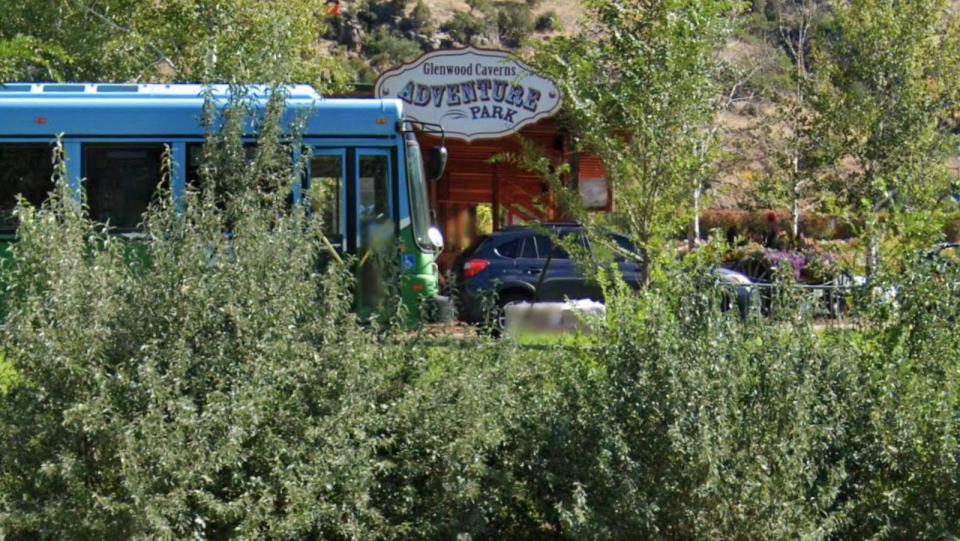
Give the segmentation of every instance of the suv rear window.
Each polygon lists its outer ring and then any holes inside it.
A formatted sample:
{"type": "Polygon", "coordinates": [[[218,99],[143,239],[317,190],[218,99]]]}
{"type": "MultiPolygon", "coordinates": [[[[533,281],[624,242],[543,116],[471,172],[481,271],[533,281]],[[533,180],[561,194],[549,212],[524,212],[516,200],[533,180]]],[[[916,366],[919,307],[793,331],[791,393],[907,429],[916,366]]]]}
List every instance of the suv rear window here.
{"type": "Polygon", "coordinates": [[[622,252],[614,254],[617,261],[626,261],[627,254],[638,255],[638,251],[631,241],[627,238],[621,235],[615,234],[611,234],[610,237],[616,244],[622,252]]]}
{"type": "Polygon", "coordinates": [[[523,250],[523,245],[524,239],[520,238],[500,245],[494,249],[497,254],[503,257],[514,259],[520,256],[523,250]]]}
{"type": "Polygon", "coordinates": [[[522,250],[520,257],[524,258],[535,259],[539,258],[537,250],[537,246],[534,237],[527,237],[522,250]]]}
{"type": "MultiPolygon", "coordinates": [[[[537,245],[537,250],[541,259],[546,259],[551,252],[551,250],[553,259],[559,259],[563,260],[570,259],[570,256],[566,250],[560,245],[555,245],[550,237],[541,235],[536,235],[535,238],[537,245]]],[[[573,233],[562,233],[560,236],[565,238],[573,233]]]]}

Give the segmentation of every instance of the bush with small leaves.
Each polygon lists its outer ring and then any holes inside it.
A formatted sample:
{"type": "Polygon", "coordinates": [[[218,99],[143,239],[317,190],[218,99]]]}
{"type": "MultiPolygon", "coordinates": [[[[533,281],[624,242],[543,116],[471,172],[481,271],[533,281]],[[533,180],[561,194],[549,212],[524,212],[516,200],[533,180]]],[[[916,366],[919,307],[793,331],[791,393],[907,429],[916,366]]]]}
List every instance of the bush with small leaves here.
{"type": "Polygon", "coordinates": [[[527,38],[532,34],[535,24],[534,17],[529,7],[521,3],[510,2],[500,6],[497,13],[497,21],[500,40],[503,45],[513,48],[519,47],[523,42],[527,38]]]}
{"type": "Polygon", "coordinates": [[[375,476],[376,435],[359,430],[376,414],[376,376],[367,370],[377,363],[378,350],[350,312],[352,273],[339,265],[321,268],[320,213],[306,215],[301,207],[287,208],[285,194],[301,174],[289,165],[289,146],[279,143],[278,112],[268,111],[258,119],[264,125],[253,164],[243,162],[239,133],[249,115],[225,115],[223,135],[211,135],[205,149],[218,155],[202,167],[204,192],[189,194],[181,210],[170,203],[169,192],[161,192],[144,218],[145,241],[129,241],[109,234],[89,219],[58,175],[58,191],[42,209],[19,207],[20,225],[10,275],[11,300],[3,336],[4,350],[21,381],[0,403],[0,536],[9,539],[59,539],[339,537],[376,525],[379,513],[365,503],[375,476]]]}
{"type": "Polygon", "coordinates": [[[534,25],[534,29],[538,32],[548,32],[557,31],[561,29],[559,18],[555,11],[551,10],[538,16],[534,25]]]}
{"type": "Polygon", "coordinates": [[[399,65],[414,59],[422,53],[420,44],[414,41],[400,37],[382,28],[368,41],[365,47],[366,53],[370,60],[370,65],[376,69],[387,69],[393,66],[399,65]]]}
{"type": "Polygon", "coordinates": [[[478,17],[461,12],[456,12],[452,18],[441,25],[441,30],[450,34],[451,38],[457,42],[462,43],[470,43],[472,38],[484,35],[488,29],[488,25],[483,17],[478,17]]]}
{"type": "Polygon", "coordinates": [[[423,0],[418,0],[413,9],[409,17],[405,21],[407,28],[421,34],[428,35],[432,34],[435,30],[435,25],[430,8],[423,0]]]}

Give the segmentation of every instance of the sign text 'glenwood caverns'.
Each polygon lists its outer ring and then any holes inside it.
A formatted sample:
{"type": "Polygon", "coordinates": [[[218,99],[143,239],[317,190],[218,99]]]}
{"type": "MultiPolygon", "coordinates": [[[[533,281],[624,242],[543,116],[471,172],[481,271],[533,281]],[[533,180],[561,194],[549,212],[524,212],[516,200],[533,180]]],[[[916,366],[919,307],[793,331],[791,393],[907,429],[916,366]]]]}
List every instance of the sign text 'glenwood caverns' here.
{"type": "Polygon", "coordinates": [[[524,65],[514,60],[504,51],[483,50],[471,48],[437,51],[424,55],[417,60],[384,73],[377,82],[376,95],[380,98],[397,98],[403,101],[406,116],[417,121],[442,125],[447,136],[468,141],[503,137],[515,133],[523,127],[556,113],[560,107],[559,91],[554,83],[537,75],[524,65]]]}

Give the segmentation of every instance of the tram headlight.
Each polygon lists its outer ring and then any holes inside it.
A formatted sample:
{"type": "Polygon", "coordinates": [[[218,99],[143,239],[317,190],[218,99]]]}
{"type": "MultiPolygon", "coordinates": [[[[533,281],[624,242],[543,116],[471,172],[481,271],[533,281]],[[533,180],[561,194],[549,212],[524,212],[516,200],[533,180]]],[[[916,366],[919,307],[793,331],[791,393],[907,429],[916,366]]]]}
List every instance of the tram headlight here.
{"type": "Polygon", "coordinates": [[[430,227],[428,231],[428,237],[431,243],[438,251],[442,251],[444,247],[444,240],[441,232],[435,227],[430,227]]]}

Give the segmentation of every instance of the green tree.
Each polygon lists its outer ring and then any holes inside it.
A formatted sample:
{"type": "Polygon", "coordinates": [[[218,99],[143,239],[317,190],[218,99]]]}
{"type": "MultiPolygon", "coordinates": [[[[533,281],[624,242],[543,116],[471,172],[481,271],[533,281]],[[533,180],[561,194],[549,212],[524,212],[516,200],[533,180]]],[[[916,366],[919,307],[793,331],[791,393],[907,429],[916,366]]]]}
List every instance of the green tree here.
{"type": "Polygon", "coordinates": [[[412,29],[422,34],[428,35],[434,33],[436,26],[430,8],[423,0],[418,0],[413,9],[408,20],[412,29]]]}
{"type": "Polygon", "coordinates": [[[787,128],[776,154],[782,166],[781,170],[792,215],[792,234],[795,239],[799,237],[801,206],[804,196],[815,188],[808,160],[804,159],[812,145],[809,127],[809,115],[806,109],[806,95],[810,82],[811,70],[809,54],[812,39],[821,21],[822,6],[815,0],[800,0],[787,7],[778,2],[767,4],[767,10],[776,9],[776,18],[779,22],[779,31],[782,43],[793,63],[791,73],[792,93],[779,108],[778,120],[783,121],[787,128]]]}
{"type": "Polygon", "coordinates": [[[816,53],[817,71],[808,102],[813,113],[812,138],[820,143],[815,152],[820,163],[834,170],[831,186],[844,208],[865,218],[868,250],[868,272],[876,271],[882,242],[890,231],[909,232],[902,226],[925,224],[919,231],[921,242],[929,242],[937,227],[936,221],[925,215],[948,187],[944,161],[948,138],[941,128],[958,101],[957,69],[960,65],[960,36],[957,19],[946,0],[919,0],[912,2],[894,2],[883,0],[855,0],[834,5],[835,19],[816,53]]]}
{"type": "Polygon", "coordinates": [[[362,9],[369,12],[372,25],[383,24],[391,25],[395,20],[402,19],[406,12],[408,0],[371,0],[362,5],[362,9]]]}
{"type": "Polygon", "coordinates": [[[514,48],[519,47],[526,38],[534,31],[535,21],[534,16],[529,6],[525,4],[512,2],[500,6],[497,15],[498,30],[501,43],[508,47],[514,48]]]}
{"type": "Polygon", "coordinates": [[[290,148],[279,141],[297,128],[280,123],[281,108],[261,114],[247,113],[240,101],[222,117],[223,132],[210,134],[205,149],[211,159],[201,169],[204,193],[189,193],[181,210],[175,210],[168,191],[158,195],[143,221],[150,240],[134,248],[119,237],[105,234],[67,194],[62,164],[56,168],[57,191],[41,210],[23,206],[12,266],[5,275],[15,300],[4,322],[3,352],[22,380],[0,402],[0,538],[9,539],[347,538],[363,524],[371,528],[377,517],[365,503],[369,475],[346,465],[374,451],[376,442],[362,436],[363,444],[314,416],[341,410],[338,397],[361,399],[349,380],[366,386],[373,361],[351,345],[331,347],[332,341],[363,339],[350,311],[352,277],[346,268],[334,263],[323,273],[322,212],[306,216],[300,207],[288,207],[285,196],[302,173],[289,162],[290,148]],[[245,159],[240,135],[253,119],[263,125],[253,163],[245,159]],[[357,366],[359,379],[346,375],[353,369],[326,364],[327,352],[357,366]],[[280,481],[276,474],[285,469],[313,478],[305,483],[280,481]],[[50,301],[45,316],[36,311],[39,298],[50,301]],[[333,505],[324,494],[351,494],[333,505]],[[56,286],[49,278],[56,274],[66,279],[56,286]],[[82,318],[87,330],[74,335],[82,318]],[[84,314],[65,315],[82,305],[84,314]],[[54,318],[59,331],[49,335],[54,318]],[[48,362],[60,358],[58,369],[48,362]]]}
{"type": "Polygon", "coordinates": [[[6,78],[72,80],[157,81],[262,81],[301,82],[319,85],[342,82],[343,76],[339,61],[324,52],[317,42],[326,24],[322,0],[300,0],[278,3],[266,3],[253,0],[142,2],[134,0],[4,0],[0,9],[0,68],[6,78]]]}
{"type": "Polygon", "coordinates": [[[422,53],[420,45],[416,42],[396,35],[381,27],[371,38],[365,48],[365,52],[371,66],[375,70],[383,70],[413,60],[422,53]]]}
{"type": "Polygon", "coordinates": [[[566,117],[576,137],[576,150],[594,153],[602,159],[615,197],[613,219],[633,236],[649,263],[656,258],[661,241],[675,231],[688,205],[690,180],[700,173],[710,157],[702,149],[708,148],[709,126],[719,102],[715,76],[718,66],[715,54],[727,27],[726,15],[739,6],[731,1],[655,0],[591,0],[588,4],[593,21],[576,36],[558,38],[540,47],[533,60],[538,69],[558,83],[565,103],[566,117]]]}
{"type": "Polygon", "coordinates": [[[0,81],[6,81],[18,79],[38,79],[45,80],[56,79],[59,72],[57,66],[63,64],[67,57],[66,52],[54,45],[41,43],[29,36],[20,34],[7,38],[0,37],[0,81]]]}

